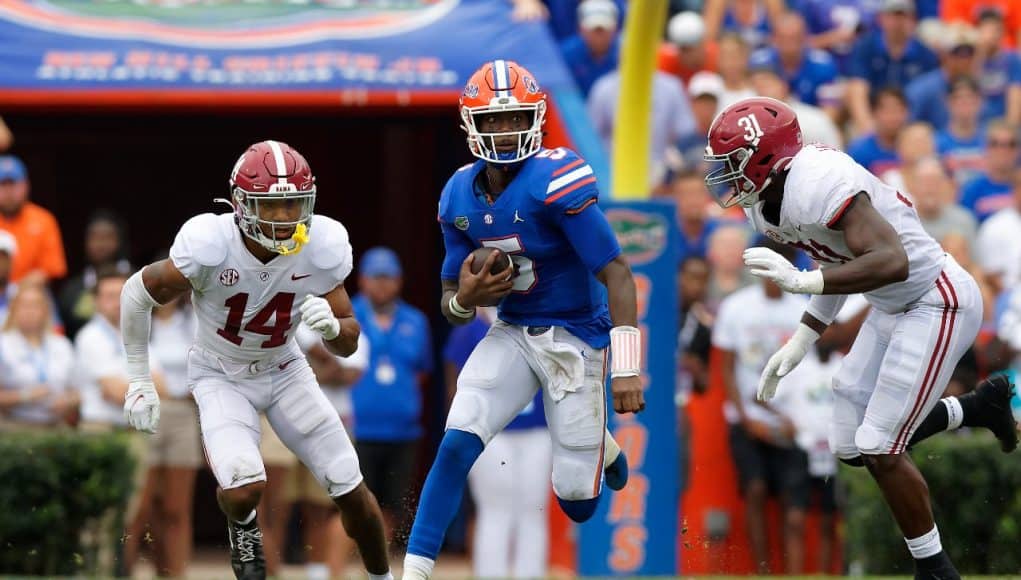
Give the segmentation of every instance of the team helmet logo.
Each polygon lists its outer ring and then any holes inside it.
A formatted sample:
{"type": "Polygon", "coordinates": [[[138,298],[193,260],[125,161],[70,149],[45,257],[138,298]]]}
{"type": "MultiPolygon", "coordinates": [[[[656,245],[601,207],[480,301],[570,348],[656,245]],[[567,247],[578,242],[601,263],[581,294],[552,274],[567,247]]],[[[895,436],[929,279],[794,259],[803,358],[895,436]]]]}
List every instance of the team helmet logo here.
{"type": "Polygon", "coordinates": [[[522,79],[528,93],[536,94],[540,92],[539,86],[535,79],[530,76],[523,76],[522,79]]]}
{"type": "Polygon", "coordinates": [[[465,87],[462,95],[466,98],[476,98],[479,93],[479,86],[474,83],[468,83],[465,87]]]}
{"type": "Polygon", "coordinates": [[[219,280],[222,285],[227,286],[232,286],[236,284],[239,279],[239,275],[238,271],[232,268],[229,268],[222,271],[219,275],[219,280]]]}

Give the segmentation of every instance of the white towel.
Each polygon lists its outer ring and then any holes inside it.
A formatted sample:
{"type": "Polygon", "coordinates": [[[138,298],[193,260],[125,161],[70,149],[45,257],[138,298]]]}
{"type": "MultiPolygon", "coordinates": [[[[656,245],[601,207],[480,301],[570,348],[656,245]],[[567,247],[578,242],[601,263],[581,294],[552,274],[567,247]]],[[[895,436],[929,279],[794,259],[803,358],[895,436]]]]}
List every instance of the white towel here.
{"type": "Polygon", "coordinates": [[[560,401],[569,392],[577,391],[583,385],[585,368],[584,359],[579,349],[568,342],[559,342],[554,340],[555,327],[551,326],[546,332],[536,335],[529,334],[528,327],[521,328],[525,338],[525,342],[532,351],[546,379],[547,389],[554,402],[560,401]]]}

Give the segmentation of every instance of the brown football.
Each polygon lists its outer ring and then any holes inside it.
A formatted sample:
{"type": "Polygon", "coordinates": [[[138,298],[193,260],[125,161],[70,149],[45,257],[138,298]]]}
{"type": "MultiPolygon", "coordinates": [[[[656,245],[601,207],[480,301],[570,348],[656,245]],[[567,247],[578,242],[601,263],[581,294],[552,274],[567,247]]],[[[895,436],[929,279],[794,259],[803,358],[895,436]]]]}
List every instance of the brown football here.
{"type": "Polygon", "coordinates": [[[473,259],[470,266],[471,274],[478,274],[486,260],[493,251],[498,254],[490,270],[491,274],[497,274],[507,269],[511,263],[509,256],[504,252],[496,248],[488,247],[480,247],[472,252],[473,259]]]}

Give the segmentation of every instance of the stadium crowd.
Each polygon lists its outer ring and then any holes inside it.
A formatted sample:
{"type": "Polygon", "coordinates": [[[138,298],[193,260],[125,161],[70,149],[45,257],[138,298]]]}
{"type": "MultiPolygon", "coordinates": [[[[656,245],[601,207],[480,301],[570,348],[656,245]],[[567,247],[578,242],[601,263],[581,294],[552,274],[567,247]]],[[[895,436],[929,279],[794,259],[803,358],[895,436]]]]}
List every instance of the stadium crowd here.
{"type": "MultiPolygon", "coordinates": [[[[769,572],[770,550],[783,550],[786,573],[809,569],[803,545],[805,510],[815,498],[828,516],[841,508],[836,463],[827,444],[829,382],[868,309],[864,300],[850,300],[816,352],[784,381],[784,395],[766,405],[755,401],[756,384],[767,359],[795,329],[805,302],[747,274],[741,256],[747,246],[773,243],[753,238],[740,210],[720,210],[705,185],[702,157],[707,129],[718,111],[739,99],[758,94],[786,101],[796,109],[807,140],[839,148],[901,192],[915,207],[927,231],[979,281],[985,303],[984,328],[970,355],[964,358],[947,392],[964,393],[989,372],[1021,365],[1021,57],[1021,3],[1010,0],[768,0],[673,0],[653,86],[650,190],[675,201],[681,242],[677,287],[681,305],[676,390],[682,467],[686,463],[687,403],[709,388],[710,351],[719,350],[731,449],[747,511],[748,537],[761,572],[769,572]],[[764,513],[770,494],[783,502],[783,545],[768,545],[764,513]]],[[[125,429],[121,406],[127,386],[118,326],[120,289],[131,272],[126,227],[114,210],[99,210],[90,218],[82,245],[85,267],[68,273],[60,226],[46,209],[30,202],[30,170],[13,154],[0,155],[0,343],[0,426],[6,430],[73,429],[104,431],[125,429]]],[[[416,472],[430,460],[420,453],[423,384],[440,361],[447,386],[487,328],[488,315],[454,333],[434,357],[430,322],[439,319],[401,301],[401,259],[388,248],[373,248],[359,257],[355,311],[364,332],[357,355],[346,360],[333,357],[311,336],[297,336],[323,386],[354,439],[367,483],[378,497],[393,538],[399,542],[413,510],[416,472]]],[[[203,466],[196,413],[186,385],[185,362],[194,322],[187,304],[168,304],[155,313],[151,338],[156,380],[165,396],[160,434],[150,439],[134,432],[134,453],[140,460],[123,554],[125,572],[145,550],[161,575],[180,576],[186,572],[192,545],[191,515],[196,474],[203,466]]],[[[623,0],[514,0],[516,19],[547,19],[607,151],[612,144],[621,32],[628,4],[623,0]]],[[[494,466],[480,459],[470,483],[501,494],[476,494],[474,531],[475,567],[479,577],[537,576],[547,571],[528,567],[550,551],[545,521],[537,517],[548,496],[549,479],[538,469],[514,475],[515,481],[493,481],[494,466]],[[530,513],[519,505],[541,505],[530,513]]],[[[263,450],[270,482],[260,510],[270,574],[279,570],[292,502],[301,506],[309,579],[341,574],[352,547],[328,498],[263,422],[263,450]]],[[[550,463],[541,412],[532,411],[492,444],[533,449],[533,465],[550,463]]],[[[833,517],[827,518],[818,567],[831,571],[837,532],[833,517]]],[[[0,149],[16,153],[16,137],[0,122],[0,149]]],[[[802,267],[812,267],[811,255],[790,255],[802,267]]]]}

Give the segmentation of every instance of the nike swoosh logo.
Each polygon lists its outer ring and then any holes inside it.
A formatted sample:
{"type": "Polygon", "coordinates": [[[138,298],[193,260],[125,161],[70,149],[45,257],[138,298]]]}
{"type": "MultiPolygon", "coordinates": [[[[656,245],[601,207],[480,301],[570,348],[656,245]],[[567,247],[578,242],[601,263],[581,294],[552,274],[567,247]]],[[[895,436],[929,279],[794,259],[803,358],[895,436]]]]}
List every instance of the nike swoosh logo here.
{"type": "Polygon", "coordinates": [[[286,370],[286,367],[296,360],[299,360],[296,358],[294,358],[279,364],[279,369],[282,370],[286,370]]]}
{"type": "Polygon", "coordinates": [[[291,280],[295,280],[294,281],[309,277],[312,274],[306,274],[300,275],[292,274],[291,276],[291,280]]]}

